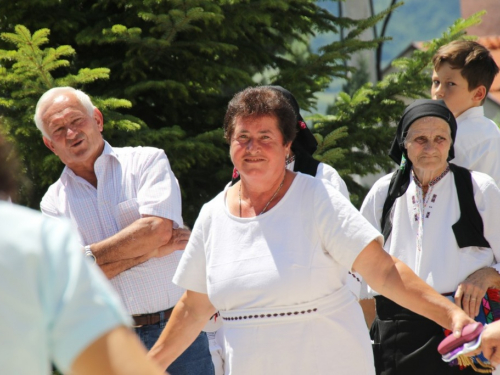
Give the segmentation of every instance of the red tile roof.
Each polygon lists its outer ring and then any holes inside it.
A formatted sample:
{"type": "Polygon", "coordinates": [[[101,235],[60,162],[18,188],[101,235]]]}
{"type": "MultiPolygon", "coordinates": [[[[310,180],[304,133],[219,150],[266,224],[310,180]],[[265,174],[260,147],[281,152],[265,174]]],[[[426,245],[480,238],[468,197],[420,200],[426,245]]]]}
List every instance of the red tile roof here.
{"type": "Polygon", "coordinates": [[[477,42],[487,48],[491,51],[495,50],[500,49],[500,35],[492,35],[490,36],[482,36],[477,39],[477,42]]]}
{"type": "MultiPolygon", "coordinates": [[[[482,17],[482,22],[476,25],[469,27],[467,31],[468,34],[478,36],[477,42],[481,44],[487,48],[499,67],[500,65],[500,8],[498,0],[460,0],[462,17],[467,18],[478,11],[485,10],[487,11],[482,17]]],[[[488,98],[500,106],[500,74],[497,74],[491,86],[488,98]]]]}
{"type": "Polygon", "coordinates": [[[461,0],[460,2],[462,18],[466,18],[479,11],[486,10],[486,13],[482,17],[482,22],[476,25],[474,25],[468,28],[468,34],[477,36],[500,35],[500,8],[498,0],[461,0]]]}

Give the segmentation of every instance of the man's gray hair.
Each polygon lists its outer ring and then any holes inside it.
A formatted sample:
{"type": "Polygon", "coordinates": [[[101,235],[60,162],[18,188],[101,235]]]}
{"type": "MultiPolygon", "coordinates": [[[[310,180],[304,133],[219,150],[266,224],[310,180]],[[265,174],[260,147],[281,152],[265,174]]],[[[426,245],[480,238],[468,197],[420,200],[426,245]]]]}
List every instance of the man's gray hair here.
{"type": "Polygon", "coordinates": [[[95,108],[89,96],[82,91],[75,89],[72,87],[55,87],[45,92],[40,98],[36,106],[34,118],[35,123],[37,127],[42,133],[45,137],[49,138],[47,134],[44,130],[42,116],[48,104],[53,101],[56,96],[61,95],[67,93],[72,93],[88,112],[89,116],[92,116],[95,108]]]}

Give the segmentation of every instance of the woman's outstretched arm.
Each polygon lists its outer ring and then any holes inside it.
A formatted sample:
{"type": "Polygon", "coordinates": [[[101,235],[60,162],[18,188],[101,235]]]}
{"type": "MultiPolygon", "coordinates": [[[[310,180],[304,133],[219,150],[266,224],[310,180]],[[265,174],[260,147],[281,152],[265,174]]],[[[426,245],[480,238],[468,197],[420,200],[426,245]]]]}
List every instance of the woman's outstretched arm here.
{"type": "Polygon", "coordinates": [[[187,290],[176,305],[166,326],[158,340],[147,355],[152,358],[160,365],[162,369],[167,369],[169,365],[189,347],[194,341],[210,318],[216,311],[206,294],[196,292],[187,290]]]}
{"type": "Polygon", "coordinates": [[[409,309],[434,321],[443,327],[453,330],[455,336],[459,337],[464,325],[475,322],[465,314],[465,312],[446,298],[442,296],[420,278],[405,264],[396,258],[391,256],[383,249],[378,241],[372,241],[358,256],[353,265],[353,270],[360,273],[369,285],[376,291],[404,307],[409,309]]]}

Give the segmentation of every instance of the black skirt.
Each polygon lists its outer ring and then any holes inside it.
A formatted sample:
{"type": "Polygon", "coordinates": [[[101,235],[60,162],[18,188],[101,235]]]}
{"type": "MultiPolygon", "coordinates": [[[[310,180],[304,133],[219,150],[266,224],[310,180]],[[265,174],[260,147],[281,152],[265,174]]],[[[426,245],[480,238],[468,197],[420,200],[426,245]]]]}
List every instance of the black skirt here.
{"type": "Polygon", "coordinates": [[[444,338],[443,328],[434,322],[403,307],[382,296],[375,296],[377,315],[370,331],[370,336],[374,343],[373,348],[376,371],[376,375],[469,375],[478,374],[472,368],[468,367],[462,370],[457,366],[451,366],[442,360],[437,350],[438,345],[444,338]]]}

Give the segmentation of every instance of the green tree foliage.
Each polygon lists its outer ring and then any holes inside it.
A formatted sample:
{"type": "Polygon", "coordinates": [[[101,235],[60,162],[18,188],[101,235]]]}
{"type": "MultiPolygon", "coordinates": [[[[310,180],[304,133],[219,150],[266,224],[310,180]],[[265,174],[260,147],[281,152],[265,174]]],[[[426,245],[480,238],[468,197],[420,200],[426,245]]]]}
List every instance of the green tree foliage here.
{"type": "Polygon", "coordinates": [[[478,13],[465,20],[459,19],[440,37],[425,44],[423,50],[415,50],[410,57],[401,57],[393,61],[392,66],[394,71],[375,84],[367,83],[363,84],[363,72],[358,72],[340,94],[330,107],[326,116],[313,116],[316,122],[315,129],[320,135],[316,137],[322,142],[315,155],[318,160],[334,165],[345,180],[351,194],[351,200],[359,207],[368,189],[355,181],[354,175],[361,176],[381,172],[387,172],[396,167],[387,155],[394,135],[394,128],[409,100],[430,96],[431,72],[430,65],[432,57],[439,47],[463,36],[466,28],[479,22],[482,13],[478,13]],[[361,85],[356,91],[355,84],[361,85]]]}
{"type": "Polygon", "coordinates": [[[92,96],[99,106],[110,106],[105,112],[105,138],[114,146],[147,144],[165,149],[183,191],[185,219],[191,225],[202,203],[214,196],[230,180],[231,170],[227,145],[222,141],[221,124],[227,103],[234,93],[249,85],[260,83],[276,83],[285,86],[295,94],[303,109],[311,109],[315,102],[314,93],[323,90],[334,77],[344,77],[352,69],[342,63],[353,52],[374,47],[382,40],[362,41],[357,37],[385,16],[386,12],[366,20],[358,21],[334,16],[313,1],[299,0],[56,0],[26,0],[22,2],[0,0],[4,16],[0,24],[2,56],[1,112],[5,129],[15,139],[26,166],[28,175],[35,185],[33,197],[24,202],[35,208],[49,183],[57,178],[62,166],[44,147],[31,119],[37,97],[47,88],[64,84],[81,88],[92,96]],[[338,33],[341,27],[350,30],[345,40],[332,42],[314,53],[308,48],[309,38],[319,33],[338,33]],[[23,51],[31,49],[31,59],[23,51]],[[115,111],[120,106],[121,115],[115,111]]]}
{"type": "MultiPolygon", "coordinates": [[[[323,91],[334,78],[358,77],[355,69],[344,64],[355,51],[376,48],[386,38],[364,41],[359,39],[361,33],[386,17],[392,8],[365,20],[336,17],[310,0],[26,0],[19,2],[0,0],[3,17],[0,23],[0,64],[0,111],[3,132],[16,142],[28,176],[34,185],[32,197],[24,192],[22,203],[35,208],[50,183],[56,180],[62,168],[56,157],[46,150],[32,120],[36,101],[43,91],[53,86],[70,85],[87,91],[103,111],[105,122],[104,136],[113,146],[150,145],[165,149],[182,188],[184,216],[188,224],[192,224],[202,204],[214,196],[229,180],[232,168],[222,136],[221,125],[227,103],[234,93],[249,85],[262,84],[281,84],[293,92],[303,109],[311,110],[315,103],[314,93],[323,91]],[[339,33],[347,30],[345,38],[331,42],[313,53],[309,47],[309,38],[320,33],[339,33]]],[[[396,64],[398,71],[375,85],[363,85],[359,90],[341,94],[327,117],[315,117],[317,136],[321,143],[316,156],[339,170],[358,200],[364,196],[364,189],[353,181],[352,174],[362,175],[390,168],[386,152],[392,133],[390,126],[403,110],[402,97],[416,98],[427,95],[428,78],[424,72],[430,56],[439,43],[433,42],[427,51],[416,53],[413,59],[401,59],[396,64]]],[[[439,44],[457,37],[466,24],[457,23],[439,44]]]]}

